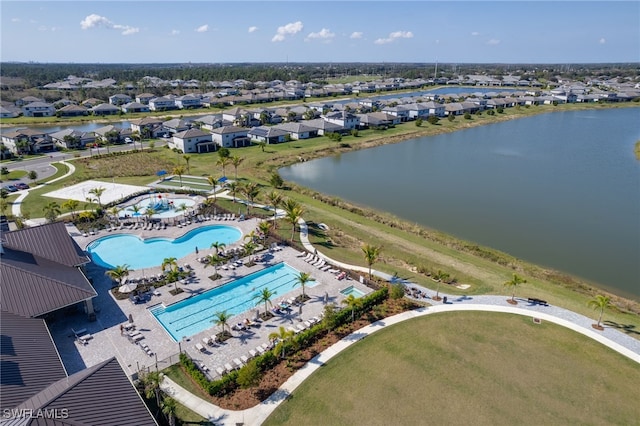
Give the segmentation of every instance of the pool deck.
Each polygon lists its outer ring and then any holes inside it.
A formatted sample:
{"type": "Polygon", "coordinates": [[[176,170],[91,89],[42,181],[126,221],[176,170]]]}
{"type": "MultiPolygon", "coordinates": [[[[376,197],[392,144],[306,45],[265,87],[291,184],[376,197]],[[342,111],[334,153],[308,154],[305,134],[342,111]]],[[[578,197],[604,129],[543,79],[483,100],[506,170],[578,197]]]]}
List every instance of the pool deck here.
{"type": "MultiPolygon", "coordinates": [[[[106,270],[91,263],[87,265],[87,274],[99,295],[92,300],[97,310],[96,321],[89,322],[86,315],[81,313],[58,317],[50,323],[50,330],[64,364],[69,374],[94,365],[115,355],[127,373],[133,375],[144,367],[155,368],[158,361],[160,370],[177,361],[179,350],[186,351],[198,363],[204,363],[210,370],[210,376],[216,377],[216,368],[229,364],[269,340],[268,335],[282,326],[289,327],[320,314],[324,307],[324,295],[328,293],[328,301],[339,304],[345,298],[339,291],[352,285],[365,293],[372,291],[354,280],[338,280],[335,274],[321,270],[304,261],[297,250],[285,246],[282,250],[266,253],[266,262],[249,267],[242,266],[232,270],[217,269],[222,278],[212,282],[208,277],[215,272],[211,267],[206,268],[195,259],[210,254],[211,249],[202,249],[178,260],[180,266],[187,264],[192,267],[195,274],[190,283],[178,284],[185,292],[174,296],[169,293],[173,285],[158,288],[160,295],[150,297],[145,303],[133,304],[128,300],[116,300],[111,294],[111,281],[105,274],[106,270]],[[215,347],[208,346],[202,343],[202,339],[220,331],[220,327],[212,323],[210,328],[179,343],[174,341],[148,309],[161,303],[169,305],[272,265],[283,261],[301,272],[309,272],[316,282],[306,286],[306,293],[311,299],[304,304],[301,316],[297,307],[287,314],[277,316],[265,322],[260,322],[248,332],[232,331],[234,337],[215,347]],[[147,355],[140,345],[131,343],[126,335],[121,334],[120,326],[128,323],[129,314],[133,317],[136,328],[144,338],[138,343],[146,343],[154,355],[147,355]],[[94,337],[85,345],[76,342],[72,329],[85,329],[94,337]],[[196,342],[206,347],[206,353],[196,350],[196,342]],[[174,357],[168,364],[166,359],[174,357]]],[[[257,227],[257,218],[244,221],[221,221],[211,220],[180,228],[172,226],[164,230],[104,231],[86,237],[73,226],[68,226],[69,233],[83,249],[94,240],[104,236],[122,233],[133,233],[143,238],[158,237],[176,238],[193,229],[212,224],[235,226],[245,235],[257,227]]],[[[130,273],[132,277],[150,276],[160,272],[160,266],[130,273]]],[[[276,296],[272,303],[298,295],[303,291],[297,286],[292,292],[276,296]]],[[[248,317],[253,318],[255,314],[253,310],[231,318],[229,326],[237,323],[248,317]]],[[[240,246],[242,239],[226,248],[240,246]]],[[[256,307],[262,312],[264,303],[256,307]]]]}

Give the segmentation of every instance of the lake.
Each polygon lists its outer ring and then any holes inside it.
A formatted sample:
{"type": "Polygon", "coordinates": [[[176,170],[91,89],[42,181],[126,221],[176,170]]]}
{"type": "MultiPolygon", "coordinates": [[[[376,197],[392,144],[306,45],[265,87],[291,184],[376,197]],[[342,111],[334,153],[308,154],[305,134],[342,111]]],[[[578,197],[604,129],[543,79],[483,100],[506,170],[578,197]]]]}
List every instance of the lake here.
{"type": "Polygon", "coordinates": [[[408,221],[445,232],[465,240],[492,247],[528,261],[575,275],[624,296],[640,299],[640,163],[634,156],[634,144],[640,137],[640,107],[551,113],[368,149],[293,165],[279,170],[283,178],[354,203],[389,212],[408,221]]]}

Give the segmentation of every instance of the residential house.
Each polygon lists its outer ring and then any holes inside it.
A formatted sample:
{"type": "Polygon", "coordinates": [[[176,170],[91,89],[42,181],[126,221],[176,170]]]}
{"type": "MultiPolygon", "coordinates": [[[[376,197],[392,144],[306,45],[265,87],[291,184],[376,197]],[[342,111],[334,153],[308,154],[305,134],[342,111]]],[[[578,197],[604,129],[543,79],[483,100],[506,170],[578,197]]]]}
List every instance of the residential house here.
{"type": "Polygon", "coordinates": [[[69,128],[49,134],[52,141],[57,145],[63,148],[70,149],[77,149],[84,148],[88,145],[93,145],[96,141],[96,136],[94,132],[84,132],[69,128]]]}
{"type": "Polygon", "coordinates": [[[290,137],[288,132],[284,130],[275,127],[263,126],[255,127],[248,131],[248,136],[253,140],[259,142],[264,142],[268,144],[275,144],[285,142],[287,141],[288,137],[290,137]]]}
{"type": "Polygon", "coordinates": [[[119,114],[122,110],[116,106],[106,103],[102,103],[91,108],[90,110],[92,114],[96,116],[111,115],[119,114]]]}
{"type": "Polygon", "coordinates": [[[199,108],[202,106],[200,98],[193,95],[186,95],[180,96],[175,98],[174,101],[176,106],[181,109],[192,109],[199,108]]]}
{"type": "Polygon", "coordinates": [[[162,120],[160,118],[150,117],[146,117],[130,121],[131,130],[138,133],[142,138],[156,138],[161,136],[167,133],[162,124],[162,120]]]}
{"type": "Polygon", "coordinates": [[[401,119],[398,117],[388,113],[384,112],[372,112],[374,113],[359,114],[358,116],[360,119],[359,128],[387,128],[395,125],[401,123],[401,119]]]}
{"type": "Polygon", "coordinates": [[[209,115],[198,118],[194,123],[200,123],[200,127],[207,130],[212,131],[213,129],[221,127],[225,125],[232,125],[232,122],[224,121],[221,114],[212,114],[214,115],[209,115]]]}
{"type": "Polygon", "coordinates": [[[178,149],[185,153],[194,153],[213,152],[217,150],[219,146],[213,139],[212,134],[204,132],[198,129],[193,128],[179,132],[174,134],[169,143],[169,147],[178,149]]]}
{"type": "Polygon", "coordinates": [[[26,96],[15,101],[15,105],[19,107],[22,107],[31,103],[38,102],[45,103],[45,99],[39,98],[32,96],[26,96]]]}
{"type": "Polygon", "coordinates": [[[290,134],[291,139],[298,140],[308,139],[314,137],[318,136],[318,130],[314,128],[303,123],[292,122],[290,123],[281,123],[272,127],[285,131],[290,134]]]}
{"type": "Polygon", "coordinates": [[[224,126],[212,130],[213,140],[219,145],[226,148],[234,148],[250,146],[251,144],[247,129],[234,126],[224,126]]]}
{"type": "Polygon", "coordinates": [[[389,106],[382,108],[382,112],[392,115],[398,118],[401,122],[405,122],[409,120],[410,116],[409,114],[410,110],[407,106],[403,105],[398,105],[394,106],[389,106]]]}
{"type": "Polygon", "coordinates": [[[90,109],[98,105],[105,103],[104,101],[99,99],[93,98],[89,98],[80,104],[90,109]]]}
{"type": "Polygon", "coordinates": [[[41,102],[33,102],[22,106],[22,112],[25,117],[51,117],[55,115],[56,111],[54,105],[49,103],[41,102]]]}
{"type": "Polygon", "coordinates": [[[123,112],[128,113],[140,113],[149,112],[150,110],[148,105],[137,102],[130,102],[125,104],[121,107],[123,112]]]}
{"type": "Polygon", "coordinates": [[[48,134],[41,131],[25,128],[2,134],[1,139],[6,148],[10,150],[13,154],[18,155],[32,153],[46,152],[54,150],[55,146],[48,134]]]}
{"type": "Polygon", "coordinates": [[[317,119],[307,120],[303,123],[307,126],[313,129],[315,129],[318,135],[326,135],[332,133],[339,133],[344,134],[350,132],[346,128],[342,126],[328,121],[321,118],[317,119]]]}
{"type": "Polygon", "coordinates": [[[14,118],[19,116],[22,112],[18,107],[11,106],[7,105],[3,105],[1,106],[0,107],[0,118],[14,118]]]}
{"type": "Polygon", "coordinates": [[[175,109],[176,105],[174,99],[169,97],[157,97],[149,101],[149,107],[151,111],[166,111],[175,109]]]}
{"type": "Polygon", "coordinates": [[[85,116],[89,114],[89,110],[87,107],[80,105],[75,105],[71,104],[63,107],[58,110],[57,114],[64,117],[75,116],[85,116]]]}
{"type": "Polygon", "coordinates": [[[128,128],[120,128],[113,125],[106,125],[106,126],[95,129],[94,132],[97,138],[101,138],[102,140],[107,141],[112,144],[116,144],[123,143],[126,138],[130,138],[132,134],[132,130],[128,128]]]}
{"type": "Polygon", "coordinates": [[[164,121],[162,124],[166,132],[172,135],[189,129],[192,127],[192,123],[179,118],[175,118],[170,120],[164,121]]]}
{"type": "Polygon", "coordinates": [[[143,104],[148,105],[151,100],[157,97],[155,95],[151,93],[143,93],[141,94],[136,95],[136,99],[135,97],[136,102],[143,104]]]}
{"type": "Polygon", "coordinates": [[[324,120],[325,120],[331,123],[336,124],[350,130],[359,128],[360,120],[358,116],[347,111],[340,111],[326,114],[323,116],[324,120]]]}
{"type": "Polygon", "coordinates": [[[111,96],[109,96],[109,103],[113,105],[119,106],[132,102],[132,98],[128,95],[124,94],[115,94],[111,96]]]}
{"type": "Polygon", "coordinates": [[[241,126],[243,122],[248,122],[249,117],[248,116],[249,112],[244,108],[238,107],[234,107],[229,109],[222,111],[222,119],[229,122],[234,123],[234,125],[239,125],[241,126]]]}

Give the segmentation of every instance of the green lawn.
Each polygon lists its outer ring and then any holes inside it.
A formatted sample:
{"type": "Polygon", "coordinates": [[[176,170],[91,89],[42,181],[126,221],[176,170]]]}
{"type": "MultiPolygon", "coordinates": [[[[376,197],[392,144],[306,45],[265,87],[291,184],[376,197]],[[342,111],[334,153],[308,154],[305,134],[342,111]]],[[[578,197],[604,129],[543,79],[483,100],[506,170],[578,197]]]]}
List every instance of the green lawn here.
{"type": "Polygon", "coordinates": [[[528,424],[533,425],[638,424],[639,408],[637,399],[640,374],[638,364],[596,342],[570,330],[550,323],[534,324],[530,318],[507,314],[475,312],[455,312],[431,315],[402,323],[381,331],[354,345],[332,360],[307,380],[274,412],[264,425],[450,424],[463,425],[528,424]]]}

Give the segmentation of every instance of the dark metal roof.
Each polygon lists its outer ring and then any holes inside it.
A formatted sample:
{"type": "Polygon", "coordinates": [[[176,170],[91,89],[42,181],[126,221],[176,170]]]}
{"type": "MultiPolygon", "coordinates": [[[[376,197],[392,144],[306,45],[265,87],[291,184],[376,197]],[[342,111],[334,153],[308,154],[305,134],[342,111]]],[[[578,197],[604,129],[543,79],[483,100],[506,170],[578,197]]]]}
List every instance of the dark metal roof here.
{"type": "Polygon", "coordinates": [[[18,406],[20,408],[36,410],[40,409],[55,410],[68,410],[70,420],[86,425],[117,426],[130,426],[158,425],[131,382],[122,369],[116,358],[112,358],[58,381],[18,406]]]}
{"type": "Polygon", "coordinates": [[[0,311],[1,336],[0,349],[0,409],[10,409],[15,407],[53,383],[67,377],[66,372],[44,321],[40,319],[25,318],[5,311],[0,311]]]}
{"type": "Polygon", "coordinates": [[[16,250],[31,253],[67,266],[78,266],[89,262],[89,259],[82,250],[68,234],[65,224],[61,222],[56,222],[35,227],[30,227],[15,231],[4,233],[2,236],[4,247],[12,248],[16,250]]]}
{"type": "Polygon", "coordinates": [[[2,282],[0,289],[0,309],[26,317],[35,317],[94,297],[98,295],[82,272],[77,268],[64,265],[27,253],[5,248],[0,267],[2,282]]]}

